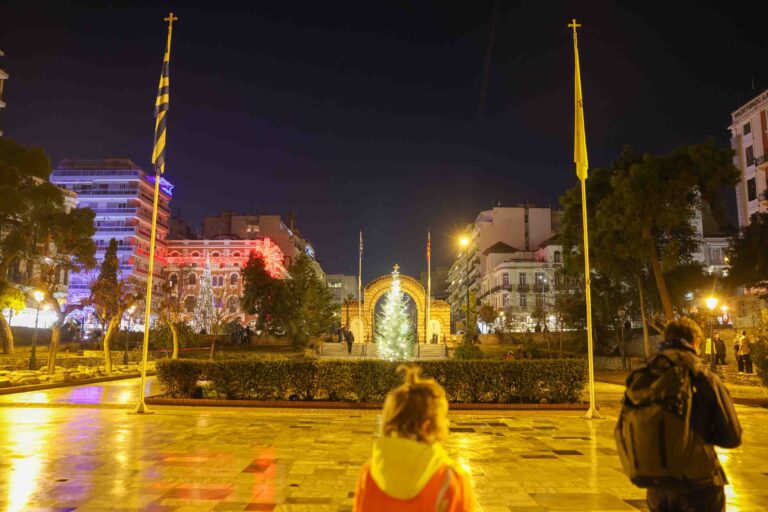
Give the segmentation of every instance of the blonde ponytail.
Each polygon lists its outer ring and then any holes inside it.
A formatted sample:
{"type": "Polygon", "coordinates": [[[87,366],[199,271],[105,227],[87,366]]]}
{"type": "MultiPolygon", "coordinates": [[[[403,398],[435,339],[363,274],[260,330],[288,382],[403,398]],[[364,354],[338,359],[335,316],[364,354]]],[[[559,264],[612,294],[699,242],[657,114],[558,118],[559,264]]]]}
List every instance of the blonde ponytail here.
{"type": "Polygon", "coordinates": [[[448,421],[447,417],[448,405],[444,389],[437,382],[430,378],[426,379],[421,377],[421,368],[414,366],[400,365],[395,371],[403,375],[403,384],[393,390],[388,394],[383,407],[383,414],[382,435],[387,436],[394,435],[405,438],[412,439],[429,444],[447,437],[448,431],[448,421]]]}

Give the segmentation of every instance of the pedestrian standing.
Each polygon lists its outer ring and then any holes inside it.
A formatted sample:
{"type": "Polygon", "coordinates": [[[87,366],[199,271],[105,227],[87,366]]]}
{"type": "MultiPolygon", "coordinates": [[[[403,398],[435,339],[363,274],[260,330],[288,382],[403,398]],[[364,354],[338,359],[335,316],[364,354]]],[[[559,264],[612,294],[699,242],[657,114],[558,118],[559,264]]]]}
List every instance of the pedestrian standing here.
{"type": "Polygon", "coordinates": [[[726,509],[724,487],[728,482],[713,446],[735,448],[741,444],[741,427],[728,391],[715,374],[709,370],[695,353],[703,337],[700,327],[687,317],[667,323],[664,332],[664,341],[647,366],[634,371],[629,375],[621,413],[615,431],[616,444],[623,468],[634,484],[647,489],[647,502],[651,512],[721,512],[726,509]]]}
{"type": "Polygon", "coordinates": [[[354,336],[348,326],[344,326],[344,338],[347,344],[348,348],[348,354],[351,354],[354,341],[354,336]]]}
{"type": "Polygon", "coordinates": [[[715,342],[714,340],[715,358],[716,356],[715,363],[717,365],[726,365],[726,346],[719,333],[714,334],[715,342]]]}
{"type": "Polygon", "coordinates": [[[475,510],[474,499],[469,477],[463,468],[448,456],[441,443],[448,435],[448,404],[444,390],[435,380],[420,378],[418,369],[401,366],[397,370],[405,372],[405,383],[388,394],[383,407],[381,437],[375,441],[371,460],[363,466],[355,493],[354,512],[471,512],[475,510]]]}
{"type": "MultiPolygon", "coordinates": [[[[743,360],[739,354],[740,350],[740,345],[742,338],[742,334],[737,334],[734,338],[734,352],[735,358],[737,362],[738,372],[743,374],[744,369],[743,360]]],[[[746,334],[746,331],[743,331],[744,335],[746,334]]]]}
{"type": "Polygon", "coordinates": [[[742,363],[743,371],[748,374],[753,374],[753,364],[751,358],[751,339],[747,336],[746,331],[742,331],[742,336],[740,342],[739,350],[739,354],[742,363]]]}

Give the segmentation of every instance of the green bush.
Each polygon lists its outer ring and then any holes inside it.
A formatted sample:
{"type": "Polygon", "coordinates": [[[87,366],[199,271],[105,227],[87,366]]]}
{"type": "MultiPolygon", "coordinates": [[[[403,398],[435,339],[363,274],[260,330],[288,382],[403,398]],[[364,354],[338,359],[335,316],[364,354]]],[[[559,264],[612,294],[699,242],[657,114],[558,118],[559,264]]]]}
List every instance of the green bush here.
{"type": "MultiPolygon", "coordinates": [[[[259,360],[249,359],[209,361],[186,359],[157,361],[157,376],[169,396],[183,398],[199,396],[199,386],[204,386],[209,397],[232,399],[278,400],[296,399],[374,402],[383,400],[388,392],[401,383],[401,377],[395,371],[399,363],[377,360],[344,361],[292,360],[259,360]]],[[[554,359],[550,360],[462,360],[428,361],[419,363],[424,375],[433,378],[443,385],[450,402],[523,403],[573,403],[578,401],[586,379],[586,363],[578,359],[554,359]]]]}

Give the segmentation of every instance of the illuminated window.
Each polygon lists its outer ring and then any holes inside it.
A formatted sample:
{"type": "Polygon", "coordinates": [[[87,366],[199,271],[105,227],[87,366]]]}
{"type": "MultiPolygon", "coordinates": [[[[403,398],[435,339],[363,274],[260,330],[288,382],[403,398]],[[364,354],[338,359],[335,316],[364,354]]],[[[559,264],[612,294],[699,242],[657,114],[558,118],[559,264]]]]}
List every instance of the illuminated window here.
{"type": "Polygon", "coordinates": [[[745,150],[746,166],[754,165],[754,153],[753,148],[752,146],[748,146],[745,150]]]}
{"type": "Polygon", "coordinates": [[[527,309],[528,303],[527,299],[527,295],[521,293],[519,303],[520,304],[520,308],[524,310],[527,309]]]}
{"type": "Polygon", "coordinates": [[[188,276],[188,285],[191,286],[195,286],[196,284],[196,275],[193,273],[188,276]]]}
{"type": "Polygon", "coordinates": [[[745,136],[751,133],[751,123],[747,122],[749,123],[744,124],[743,127],[743,135],[745,135],[745,136]]]}
{"type": "Polygon", "coordinates": [[[171,287],[175,288],[176,287],[178,282],[178,278],[177,274],[171,274],[169,277],[169,282],[171,286],[171,287]]]}
{"type": "Polygon", "coordinates": [[[527,274],[522,272],[520,273],[519,274],[519,279],[518,284],[523,286],[527,284],[527,274]]]}
{"type": "Polygon", "coordinates": [[[231,274],[230,279],[230,285],[233,286],[237,286],[239,277],[238,278],[238,274],[231,274]]]}
{"type": "Polygon", "coordinates": [[[502,274],[502,286],[507,287],[509,286],[509,274],[505,272],[505,273],[502,274]]]}

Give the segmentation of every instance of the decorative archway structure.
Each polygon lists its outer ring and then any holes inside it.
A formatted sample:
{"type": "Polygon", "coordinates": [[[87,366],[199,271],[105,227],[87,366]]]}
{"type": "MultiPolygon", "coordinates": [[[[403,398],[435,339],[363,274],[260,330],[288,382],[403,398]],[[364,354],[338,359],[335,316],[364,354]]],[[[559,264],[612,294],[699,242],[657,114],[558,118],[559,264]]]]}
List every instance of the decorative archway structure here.
{"type": "MultiPolygon", "coordinates": [[[[401,290],[412,298],[416,306],[417,312],[417,339],[421,342],[429,341],[433,334],[437,334],[441,342],[443,336],[450,334],[450,306],[443,300],[432,300],[430,311],[430,328],[427,334],[426,329],[426,291],[419,281],[412,277],[400,274],[399,278],[401,290]]],[[[349,307],[343,306],[341,311],[342,325],[349,325],[356,341],[372,341],[375,311],[376,303],[389,291],[393,279],[392,275],[388,274],[375,279],[367,284],[363,291],[362,316],[362,332],[358,312],[357,302],[353,301],[349,307]]]]}

